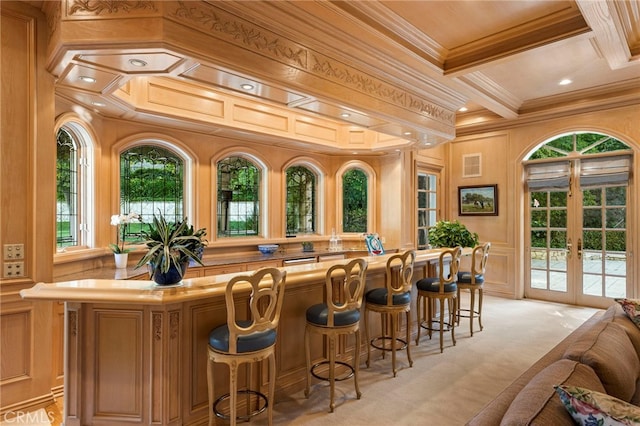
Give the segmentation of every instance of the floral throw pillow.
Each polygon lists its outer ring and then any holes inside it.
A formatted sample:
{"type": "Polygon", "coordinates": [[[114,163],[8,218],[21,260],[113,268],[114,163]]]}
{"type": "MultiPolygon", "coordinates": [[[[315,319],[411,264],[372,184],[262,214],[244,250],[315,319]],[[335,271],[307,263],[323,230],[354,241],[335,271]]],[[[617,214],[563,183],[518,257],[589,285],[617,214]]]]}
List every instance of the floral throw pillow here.
{"type": "Polygon", "coordinates": [[[624,311],[636,326],[640,327],[640,300],[634,299],[618,298],[614,300],[620,304],[624,311]]]}
{"type": "Polygon", "coordinates": [[[576,424],[584,426],[609,426],[620,425],[625,426],[640,425],[640,407],[628,403],[606,394],[574,386],[558,385],[554,387],[562,402],[576,424]]]}

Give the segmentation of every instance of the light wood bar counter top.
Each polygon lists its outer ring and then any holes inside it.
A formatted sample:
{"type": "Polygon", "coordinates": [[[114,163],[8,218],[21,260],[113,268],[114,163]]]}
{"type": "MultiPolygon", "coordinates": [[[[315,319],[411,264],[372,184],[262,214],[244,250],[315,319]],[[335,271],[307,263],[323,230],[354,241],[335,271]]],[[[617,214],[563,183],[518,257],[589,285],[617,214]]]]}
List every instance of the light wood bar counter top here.
{"type": "MultiPolygon", "coordinates": [[[[186,425],[205,424],[208,418],[206,371],[206,352],[209,330],[226,321],[225,286],[231,277],[248,272],[233,273],[184,279],[179,286],[158,286],[147,280],[82,279],[51,283],[41,283],[20,292],[23,299],[64,302],[65,354],[65,425],[107,425],[130,424],[186,425]]],[[[276,353],[276,404],[278,398],[303,389],[305,377],[304,341],[305,313],[308,306],[325,301],[324,278],[326,270],[335,263],[347,263],[350,258],[282,267],[287,273],[284,302],[279,326],[276,353]]],[[[383,286],[386,261],[390,254],[368,257],[367,288],[383,286]]],[[[434,272],[432,267],[439,257],[440,249],[417,251],[414,281],[434,272]]],[[[228,371],[224,365],[216,366],[216,388],[225,393],[228,386],[228,371]]],[[[354,341],[345,338],[339,345],[339,359],[351,360],[354,341]]],[[[326,344],[318,339],[312,342],[312,358],[320,360],[326,352],[326,344]]],[[[254,381],[264,390],[267,385],[266,367],[254,369],[254,381]]]]}

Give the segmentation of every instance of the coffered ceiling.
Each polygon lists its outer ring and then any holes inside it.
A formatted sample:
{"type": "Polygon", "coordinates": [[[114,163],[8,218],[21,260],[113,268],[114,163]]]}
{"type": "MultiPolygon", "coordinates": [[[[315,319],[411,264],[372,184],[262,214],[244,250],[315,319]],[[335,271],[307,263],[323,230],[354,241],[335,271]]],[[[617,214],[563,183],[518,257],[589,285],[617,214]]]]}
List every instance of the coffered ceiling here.
{"type": "Polygon", "coordinates": [[[227,103],[239,108],[251,101],[252,110],[268,114],[263,121],[276,129],[270,135],[287,139],[293,144],[321,146],[324,151],[342,151],[346,146],[324,144],[289,131],[283,120],[281,128],[273,117],[295,116],[295,122],[312,123],[347,134],[358,129],[383,135],[367,147],[372,151],[435,145],[466,133],[540,119],[640,102],[640,0],[395,1],[126,1],[68,0],[60,2],[36,2],[48,16],[51,33],[48,68],[57,78],[57,93],[62,105],[77,104],[97,114],[220,134],[267,135],[225,114],[227,103]],[[95,82],[81,79],[90,76],[95,82]]]}

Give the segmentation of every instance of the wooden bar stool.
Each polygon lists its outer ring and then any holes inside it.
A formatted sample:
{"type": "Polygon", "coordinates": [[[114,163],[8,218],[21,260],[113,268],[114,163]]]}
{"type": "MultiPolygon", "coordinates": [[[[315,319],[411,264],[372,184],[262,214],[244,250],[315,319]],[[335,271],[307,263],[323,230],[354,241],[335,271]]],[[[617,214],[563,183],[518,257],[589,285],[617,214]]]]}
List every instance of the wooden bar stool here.
{"type": "Polygon", "coordinates": [[[310,391],[311,376],[330,382],[330,413],[335,410],[335,381],[341,381],[353,377],[357,398],[360,399],[361,395],[358,384],[359,363],[361,342],[359,326],[360,320],[360,313],[365,287],[365,277],[368,264],[364,259],[357,258],[352,260],[346,264],[336,264],[328,269],[325,276],[326,302],[309,307],[306,312],[305,347],[307,375],[305,395],[308,399],[310,391]],[[339,335],[355,334],[355,346],[352,364],[336,360],[336,340],[339,335]],[[328,360],[323,360],[311,366],[310,343],[310,334],[320,334],[328,339],[328,360]],[[347,375],[336,378],[335,363],[346,367],[350,370],[347,375]],[[316,370],[321,366],[328,364],[328,376],[320,376],[316,370]]]}
{"type": "Polygon", "coordinates": [[[478,318],[480,330],[483,330],[482,320],[483,286],[485,279],[486,265],[491,245],[490,241],[475,247],[472,252],[471,271],[459,271],[457,284],[458,292],[458,301],[460,301],[460,290],[470,290],[470,304],[469,309],[464,309],[460,307],[460,302],[458,302],[457,319],[458,326],[461,317],[470,318],[470,335],[473,336],[473,327],[474,317],[478,318]],[[475,292],[478,291],[478,309],[475,308],[475,292]],[[469,314],[462,314],[466,312],[469,314]]]}
{"type": "Polygon", "coordinates": [[[386,351],[392,351],[392,367],[394,378],[397,374],[396,363],[396,351],[406,349],[410,368],[413,364],[411,357],[409,344],[411,328],[410,313],[412,278],[416,253],[413,249],[400,254],[395,254],[388,258],[386,265],[385,287],[377,288],[368,291],[365,296],[365,333],[367,344],[367,367],[370,366],[371,347],[382,350],[383,358],[386,351]],[[377,312],[381,314],[382,324],[382,335],[370,340],[368,322],[369,312],[377,312]],[[401,312],[406,314],[406,335],[405,340],[398,338],[396,334],[401,312]]]}
{"type": "Polygon", "coordinates": [[[428,330],[430,339],[433,331],[439,331],[441,354],[443,350],[443,333],[446,326],[451,332],[452,342],[455,347],[455,326],[457,307],[457,274],[462,250],[460,246],[452,249],[443,250],[439,257],[438,277],[427,277],[416,282],[418,293],[417,301],[418,329],[416,340],[416,346],[419,342],[421,328],[428,330]],[[439,303],[439,326],[436,330],[433,325],[434,308],[436,299],[439,303]],[[445,322],[445,301],[448,306],[448,320],[445,322]]]}
{"type": "Polygon", "coordinates": [[[229,420],[231,425],[235,425],[238,419],[245,421],[267,409],[268,415],[268,425],[273,423],[273,402],[275,391],[275,349],[277,330],[284,294],[286,272],[275,268],[262,268],[249,275],[239,275],[232,278],[227,284],[225,298],[227,313],[227,322],[213,329],[209,335],[207,371],[209,408],[209,426],[215,423],[215,416],[229,420]],[[238,390],[238,367],[243,363],[254,363],[268,359],[269,368],[268,391],[269,398],[261,392],[249,389],[253,369],[249,369],[247,389],[238,390]],[[229,392],[215,400],[213,363],[224,363],[229,366],[230,378],[229,392]],[[237,393],[246,394],[246,416],[237,416],[237,393]],[[218,407],[221,403],[229,398],[229,415],[223,414],[218,407]],[[243,303],[249,288],[251,292],[248,301],[248,310],[236,311],[243,303]],[[251,396],[256,398],[256,408],[251,410],[251,396]]]}

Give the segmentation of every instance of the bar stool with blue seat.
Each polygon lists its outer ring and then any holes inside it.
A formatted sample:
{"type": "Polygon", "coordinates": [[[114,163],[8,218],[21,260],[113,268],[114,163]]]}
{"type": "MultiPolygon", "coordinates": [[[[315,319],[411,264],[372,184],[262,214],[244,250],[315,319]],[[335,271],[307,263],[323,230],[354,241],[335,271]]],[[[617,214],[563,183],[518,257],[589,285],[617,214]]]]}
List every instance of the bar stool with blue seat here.
{"type": "Polygon", "coordinates": [[[370,366],[371,347],[382,350],[383,359],[386,352],[391,351],[392,355],[392,371],[395,378],[397,373],[396,364],[396,349],[406,349],[410,368],[413,364],[411,357],[409,344],[411,329],[410,312],[412,280],[416,254],[415,250],[408,250],[401,254],[391,255],[386,261],[385,287],[381,287],[370,290],[365,294],[365,333],[367,345],[367,367],[370,366]],[[376,312],[381,314],[382,322],[382,335],[369,340],[369,312],[376,312]],[[406,340],[397,337],[396,334],[401,312],[406,314],[406,340]]]}
{"type": "Polygon", "coordinates": [[[471,271],[459,271],[457,284],[458,290],[458,299],[457,322],[459,326],[461,316],[470,319],[470,335],[473,336],[474,317],[478,317],[479,326],[481,331],[483,330],[482,319],[483,291],[483,287],[485,279],[486,266],[491,245],[490,241],[475,247],[472,252],[471,267],[471,271]],[[470,304],[469,309],[464,309],[460,307],[460,290],[470,290],[470,304]],[[475,292],[478,291],[478,309],[475,308],[475,292]]]}
{"type": "Polygon", "coordinates": [[[361,339],[359,326],[361,307],[366,283],[365,279],[368,263],[362,257],[352,260],[345,264],[335,264],[326,271],[325,278],[325,292],[326,302],[314,305],[308,308],[306,312],[305,345],[307,376],[305,392],[305,397],[309,398],[311,378],[312,375],[318,379],[329,381],[330,389],[330,399],[329,408],[332,413],[335,408],[335,381],[341,381],[353,377],[357,399],[361,397],[358,379],[361,339]],[[336,340],[339,335],[355,334],[354,356],[351,365],[345,362],[336,360],[336,340]],[[310,334],[320,334],[328,340],[327,358],[311,366],[310,339],[310,334]],[[349,374],[336,378],[336,363],[349,369],[349,374]],[[319,375],[319,367],[328,365],[328,372],[326,376],[319,375]]]}
{"type": "Polygon", "coordinates": [[[451,331],[452,342],[455,347],[455,325],[457,310],[457,280],[462,247],[458,247],[450,249],[444,249],[439,256],[437,277],[427,277],[416,281],[417,293],[417,304],[418,330],[416,340],[418,346],[422,327],[427,330],[431,339],[433,331],[439,331],[441,354],[444,347],[443,339],[445,327],[451,331]],[[439,301],[439,323],[438,328],[434,328],[433,322],[435,301],[439,301]],[[448,318],[445,322],[445,303],[448,311],[448,318]]]}
{"type": "MultiPolygon", "coordinates": [[[[275,350],[278,323],[283,302],[286,272],[275,268],[262,268],[252,274],[234,276],[226,286],[225,298],[227,313],[227,322],[213,329],[209,335],[207,371],[209,406],[209,426],[215,423],[215,416],[228,420],[232,426],[239,420],[245,421],[267,409],[268,415],[268,424],[272,425],[276,375],[275,350]],[[268,397],[259,391],[247,388],[238,390],[238,367],[244,363],[251,364],[268,359],[268,397]],[[214,401],[215,395],[213,369],[213,363],[223,363],[229,366],[230,381],[229,392],[214,401]],[[237,414],[238,393],[247,395],[245,402],[246,414],[241,416],[237,414]],[[229,414],[222,413],[221,404],[229,399],[229,414]],[[246,297],[250,289],[247,309],[237,309],[247,304],[246,297]],[[257,406],[252,409],[252,396],[257,406]]],[[[248,381],[252,379],[252,368],[249,368],[248,381]]]]}

